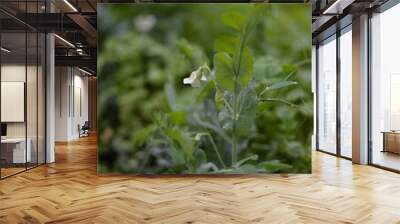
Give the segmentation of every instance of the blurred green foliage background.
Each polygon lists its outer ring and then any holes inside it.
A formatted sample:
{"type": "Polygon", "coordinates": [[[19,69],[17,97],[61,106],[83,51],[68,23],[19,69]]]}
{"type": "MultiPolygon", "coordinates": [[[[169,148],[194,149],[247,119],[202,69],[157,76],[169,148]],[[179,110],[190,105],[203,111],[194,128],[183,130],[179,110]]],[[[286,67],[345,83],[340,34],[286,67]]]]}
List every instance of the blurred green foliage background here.
{"type": "Polygon", "coordinates": [[[206,98],[198,100],[205,88],[191,88],[183,84],[182,80],[204,63],[212,68],[215,51],[214,42],[221,35],[232,35],[232,30],[221,21],[221,16],[230,12],[237,12],[243,15],[252,16],[253,4],[98,4],[98,139],[99,160],[98,169],[100,173],[166,173],[170,174],[193,173],[250,173],[254,172],[269,173],[281,172],[288,173],[311,173],[311,135],[313,127],[313,98],[311,90],[311,10],[309,4],[258,4],[261,9],[261,16],[256,28],[249,37],[248,46],[254,58],[253,71],[253,84],[256,91],[273,86],[277,87],[267,92],[268,97],[277,101],[261,102],[257,105],[254,132],[239,145],[241,164],[247,164],[240,169],[223,169],[215,152],[211,149],[214,142],[217,147],[223,160],[228,164],[234,165],[230,158],[227,144],[211,130],[205,130],[214,141],[202,136],[197,123],[192,121],[190,113],[200,106],[204,113],[221,110],[218,105],[209,107],[206,98]],[[289,80],[297,85],[279,86],[282,81],[289,80]]]}

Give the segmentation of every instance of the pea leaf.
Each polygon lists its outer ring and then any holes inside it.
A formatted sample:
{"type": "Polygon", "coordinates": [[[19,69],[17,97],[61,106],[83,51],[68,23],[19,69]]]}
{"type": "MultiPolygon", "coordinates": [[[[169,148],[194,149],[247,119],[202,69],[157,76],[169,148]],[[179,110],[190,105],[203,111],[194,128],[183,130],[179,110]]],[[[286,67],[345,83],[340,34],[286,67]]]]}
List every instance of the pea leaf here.
{"type": "Polygon", "coordinates": [[[179,150],[172,146],[170,146],[168,152],[171,157],[171,161],[175,166],[177,165],[184,166],[185,164],[185,158],[184,153],[180,150],[179,150]]]}
{"type": "Polygon", "coordinates": [[[236,172],[239,173],[243,173],[247,174],[252,173],[257,173],[257,167],[251,164],[245,164],[236,169],[236,172]]]}
{"type": "Polygon", "coordinates": [[[193,67],[197,67],[204,63],[205,61],[207,64],[207,58],[202,48],[192,43],[190,43],[186,40],[184,39],[177,41],[177,47],[180,52],[190,61],[193,67]]]}
{"type": "Polygon", "coordinates": [[[255,161],[258,160],[258,155],[255,154],[240,160],[233,166],[238,167],[239,167],[246,163],[246,162],[251,160],[255,161]]]}
{"type": "Polygon", "coordinates": [[[264,169],[265,169],[265,171],[270,173],[281,172],[286,172],[293,167],[287,164],[283,163],[282,163],[276,160],[271,160],[273,161],[265,161],[258,164],[257,167],[264,169]]]}
{"type": "Polygon", "coordinates": [[[232,95],[227,94],[226,98],[226,102],[223,109],[218,113],[218,118],[221,124],[225,131],[232,131],[233,122],[236,122],[236,135],[239,137],[247,137],[251,134],[253,130],[255,125],[254,120],[255,122],[258,100],[256,94],[252,87],[253,86],[249,86],[240,92],[238,98],[238,108],[236,117],[234,116],[233,111],[230,107],[233,105],[233,99],[232,95]]]}
{"type": "Polygon", "coordinates": [[[237,120],[237,124],[238,136],[249,136],[255,124],[253,123],[255,122],[257,106],[258,102],[256,94],[254,90],[250,85],[249,87],[244,90],[240,92],[238,100],[239,108],[239,116],[237,120]]]}
{"type": "Polygon", "coordinates": [[[238,37],[224,36],[220,37],[214,42],[214,48],[216,52],[226,52],[230,54],[234,54],[237,50],[239,45],[239,41],[240,41],[238,37]]]}
{"type": "Polygon", "coordinates": [[[168,113],[169,117],[169,122],[170,120],[171,124],[180,125],[185,124],[187,120],[187,112],[185,111],[173,111],[168,113]]]}
{"type": "Polygon", "coordinates": [[[152,133],[155,129],[155,127],[151,126],[144,128],[134,133],[133,138],[133,145],[136,146],[140,146],[144,144],[147,139],[152,133]]]}
{"type": "Polygon", "coordinates": [[[254,60],[251,52],[249,48],[247,47],[245,47],[242,54],[242,57],[240,61],[240,63],[238,60],[234,60],[237,61],[238,77],[238,82],[241,87],[241,88],[245,88],[253,78],[253,68],[254,60]]]}
{"type": "Polygon", "coordinates": [[[263,91],[261,91],[260,95],[263,95],[265,92],[278,89],[284,88],[289,86],[296,85],[299,83],[295,81],[285,81],[287,80],[278,82],[266,87],[263,91]]]}
{"type": "Polygon", "coordinates": [[[178,149],[182,152],[183,152],[186,157],[189,158],[193,156],[192,153],[194,149],[194,143],[192,139],[188,136],[188,134],[183,132],[183,131],[176,129],[169,128],[165,130],[165,133],[168,138],[170,138],[171,143],[172,143],[178,151],[178,149]]]}
{"type": "Polygon", "coordinates": [[[224,91],[220,89],[217,89],[215,95],[214,99],[216,103],[216,104],[221,103],[224,101],[224,91]]]}
{"type": "Polygon", "coordinates": [[[234,74],[232,66],[232,59],[230,55],[226,53],[222,52],[221,52],[214,55],[214,56],[215,78],[218,85],[227,90],[233,92],[235,84],[234,79],[234,74]]]}
{"type": "Polygon", "coordinates": [[[195,167],[199,167],[203,164],[207,163],[207,157],[205,152],[201,149],[196,149],[193,153],[194,157],[193,158],[194,161],[193,162],[195,166],[195,167]]]}
{"type": "Polygon", "coordinates": [[[204,84],[201,90],[197,96],[196,98],[196,102],[199,103],[204,101],[205,99],[206,98],[211,94],[215,87],[214,82],[208,82],[205,86],[204,84]]]}
{"type": "Polygon", "coordinates": [[[177,104],[175,99],[176,99],[175,89],[172,83],[171,82],[167,82],[169,83],[165,84],[164,89],[166,97],[167,102],[170,110],[173,111],[175,111],[177,108],[177,104]]]}
{"type": "Polygon", "coordinates": [[[223,14],[221,17],[222,22],[226,25],[240,32],[241,31],[242,31],[246,24],[246,20],[245,16],[237,12],[230,12],[223,14]]]}
{"type": "Polygon", "coordinates": [[[218,119],[218,114],[216,106],[213,100],[208,99],[204,102],[204,106],[203,111],[205,112],[199,113],[194,113],[190,115],[189,121],[192,125],[200,127],[207,129],[211,131],[211,130],[222,138],[229,143],[232,142],[230,138],[221,126],[218,119]]]}
{"type": "Polygon", "coordinates": [[[218,172],[218,168],[215,164],[211,162],[208,162],[203,164],[197,169],[198,174],[199,173],[206,173],[213,172],[217,173],[218,172]]]}
{"type": "Polygon", "coordinates": [[[287,74],[290,76],[285,79],[287,79],[293,74],[297,71],[297,67],[295,65],[289,64],[283,64],[281,68],[281,73],[283,74],[287,74]]]}

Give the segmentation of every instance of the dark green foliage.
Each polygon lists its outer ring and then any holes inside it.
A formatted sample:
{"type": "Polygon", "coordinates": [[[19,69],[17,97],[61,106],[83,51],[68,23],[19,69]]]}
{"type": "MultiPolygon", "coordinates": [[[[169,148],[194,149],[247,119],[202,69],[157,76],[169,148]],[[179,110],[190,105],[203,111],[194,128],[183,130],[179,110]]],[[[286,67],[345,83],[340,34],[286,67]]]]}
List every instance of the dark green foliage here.
{"type": "Polygon", "coordinates": [[[311,173],[310,147],[313,124],[310,60],[311,55],[309,6],[302,4],[287,5],[273,4],[224,4],[134,5],[118,5],[99,6],[99,53],[98,57],[99,123],[99,172],[138,173],[153,174],[166,173],[170,174],[201,173],[311,173]],[[183,79],[190,76],[194,87],[182,83],[183,79]]]}

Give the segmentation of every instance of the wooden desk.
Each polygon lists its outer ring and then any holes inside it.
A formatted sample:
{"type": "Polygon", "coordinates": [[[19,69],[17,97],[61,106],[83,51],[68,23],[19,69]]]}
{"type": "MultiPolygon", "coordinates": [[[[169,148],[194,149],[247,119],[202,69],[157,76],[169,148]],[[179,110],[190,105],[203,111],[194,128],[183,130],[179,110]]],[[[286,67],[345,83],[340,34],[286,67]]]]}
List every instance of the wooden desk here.
{"type": "Polygon", "coordinates": [[[398,131],[389,131],[385,132],[380,132],[383,133],[383,151],[381,152],[390,152],[398,154],[400,154],[400,132],[398,131]]]}
{"type": "Polygon", "coordinates": [[[31,162],[31,147],[32,143],[30,138],[27,138],[27,140],[25,143],[25,138],[7,138],[5,139],[1,139],[1,147],[2,152],[1,153],[2,159],[6,161],[6,163],[11,163],[18,164],[22,163],[31,162]],[[26,142],[28,143],[25,152],[25,146],[26,142]]]}

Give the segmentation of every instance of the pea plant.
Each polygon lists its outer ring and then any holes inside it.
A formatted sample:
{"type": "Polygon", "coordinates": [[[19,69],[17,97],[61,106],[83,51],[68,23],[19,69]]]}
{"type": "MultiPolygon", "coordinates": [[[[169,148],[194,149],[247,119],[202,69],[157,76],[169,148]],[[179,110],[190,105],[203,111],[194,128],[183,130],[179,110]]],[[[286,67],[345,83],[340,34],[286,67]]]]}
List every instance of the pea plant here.
{"type": "MultiPolygon", "coordinates": [[[[214,45],[214,52],[212,67],[205,61],[191,73],[189,77],[183,79],[182,83],[188,87],[196,89],[196,97],[186,104],[178,104],[173,80],[164,85],[167,104],[166,110],[158,113],[154,116],[154,124],[136,132],[134,139],[136,149],[140,154],[136,171],[140,173],[259,173],[282,172],[291,168],[289,164],[282,163],[278,160],[265,161],[256,154],[247,150],[250,142],[263,134],[257,130],[256,119],[258,114],[269,108],[264,103],[273,102],[282,103],[294,108],[297,106],[283,99],[267,97],[269,91],[296,85],[297,81],[291,81],[291,73],[282,81],[266,85],[255,79],[253,70],[254,66],[254,60],[252,52],[248,44],[252,33],[257,27],[259,17],[256,13],[247,17],[238,13],[231,12],[221,16],[221,21],[233,31],[216,39],[214,45]]],[[[188,61],[201,61],[201,57],[194,47],[185,41],[180,41],[177,46],[188,61]]]]}

